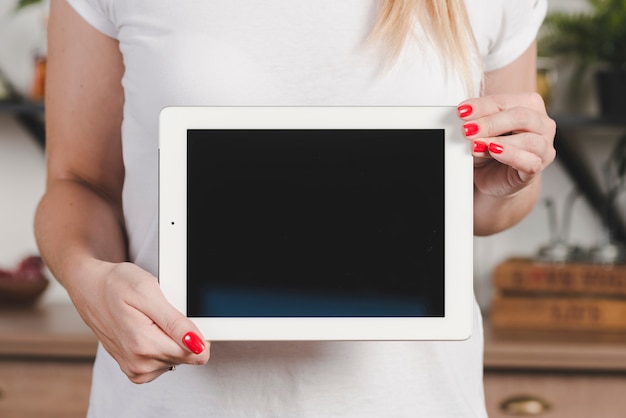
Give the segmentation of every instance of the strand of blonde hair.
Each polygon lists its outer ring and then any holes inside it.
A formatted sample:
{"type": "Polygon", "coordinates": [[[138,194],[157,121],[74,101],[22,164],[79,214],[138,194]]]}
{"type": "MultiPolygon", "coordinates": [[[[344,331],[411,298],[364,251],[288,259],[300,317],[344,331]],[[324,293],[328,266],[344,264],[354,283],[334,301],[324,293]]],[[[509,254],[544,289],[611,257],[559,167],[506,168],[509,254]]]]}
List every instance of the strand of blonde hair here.
{"type": "Polygon", "coordinates": [[[464,0],[381,0],[380,8],[377,20],[372,31],[370,39],[380,39],[384,41],[387,63],[393,63],[397,59],[406,41],[408,36],[416,36],[413,29],[416,22],[422,23],[429,40],[416,39],[420,42],[427,41],[432,42],[438,51],[446,68],[455,71],[467,87],[468,95],[475,95],[474,80],[472,69],[477,62],[480,64],[478,50],[465,5],[464,0]]]}

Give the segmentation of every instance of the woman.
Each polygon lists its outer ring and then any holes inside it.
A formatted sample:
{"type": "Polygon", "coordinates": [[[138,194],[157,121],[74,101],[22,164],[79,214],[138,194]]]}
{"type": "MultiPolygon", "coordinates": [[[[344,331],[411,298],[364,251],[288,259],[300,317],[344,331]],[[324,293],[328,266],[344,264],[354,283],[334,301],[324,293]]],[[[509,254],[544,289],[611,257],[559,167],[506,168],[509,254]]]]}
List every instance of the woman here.
{"type": "Polygon", "coordinates": [[[239,416],[320,417],[416,416],[433,417],[486,417],[482,384],[482,333],[479,309],[475,308],[473,337],[463,342],[384,342],[208,343],[191,321],[167,304],[157,284],[157,164],[158,110],[168,105],[458,105],[469,147],[475,158],[475,234],[484,235],[498,232],[520,221],[534,205],[540,188],[540,173],[556,157],[553,145],[555,127],[535,89],[535,37],[546,11],[546,0],[384,0],[271,0],[260,2],[245,0],[184,1],[52,0],[50,13],[48,75],[46,91],[48,172],[47,190],[36,213],[35,228],[40,251],[52,272],[66,288],[76,308],[101,341],[94,369],[89,417],[239,416]]]}

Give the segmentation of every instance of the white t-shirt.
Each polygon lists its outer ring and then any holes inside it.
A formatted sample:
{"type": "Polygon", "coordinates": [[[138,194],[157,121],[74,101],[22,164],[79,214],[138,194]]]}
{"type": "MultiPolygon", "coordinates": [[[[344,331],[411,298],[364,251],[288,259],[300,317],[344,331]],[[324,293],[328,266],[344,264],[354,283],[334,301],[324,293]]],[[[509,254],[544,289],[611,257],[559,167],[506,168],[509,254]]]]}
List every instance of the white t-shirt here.
{"type": "MultiPolygon", "coordinates": [[[[409,42],[395,66],[385,71],[377,49],[363,45],[377,12],[377,0],[184,0],[68,0],[92,26],[119,41],[125,64],[124,86],[123,153],[126,171],[124,203],[132,260],[150,272],[157,273],[157,165],[158,111],[171,105],[455,105],[467,97],[460,82],[447,79],[436,54],[409,42]]],[[[485,417],[482,372],[483,345],[480,312],[475,305],[474,334],[467,342],[260,342],[212,343],[209,363],[205,366],[181,366],[148,384],[136,385],[130,382],[110,356],[100,347],[95,363],[89,416],[102,418],[197,417],[485,417]]],[[[547,0],[465,0],[486,72],[512,63],[531,44],[546,13],[547,0]]]]}

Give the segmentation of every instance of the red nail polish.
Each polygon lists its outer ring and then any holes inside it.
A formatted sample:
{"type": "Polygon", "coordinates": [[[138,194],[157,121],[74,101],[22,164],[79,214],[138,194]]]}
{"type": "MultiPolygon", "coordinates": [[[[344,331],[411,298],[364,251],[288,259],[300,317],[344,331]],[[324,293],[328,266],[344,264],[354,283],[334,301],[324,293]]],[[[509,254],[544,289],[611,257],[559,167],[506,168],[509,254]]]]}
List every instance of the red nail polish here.
{"type": "Polygon", "coordinates": [[[476,153],[481,153],[486,151],[487,149],[487,145],[485,142],[479,141],[474,141],[473,147],[473,151],[476,153]]]}
{"type": "Polygon", "coordinates": [[[472,114],[473,110],[472,106],[466,104],[458,107],[458,114],[461,118],[470,116],[472,114]]]}
{"type": "Polygon", "coordinates": [[[490,152],[494,153],[495,154],[501,154],[504,150],[503,146],[499,144],[495,143],[490,143],[488,148],[490,152]]]}
{"type": "Polygon", "coordinates": [[[464,131],[466,136],[472,136],[478,133],[479,132],[479,128],[477,124],[473,123],[468,123],[463,126],[464,131]]]}
{"type": "Polygon", "coordinates": [[[189,332],[183,336],[183,340],[184,344],[195,354],[199,354],[203,352],[205,348],[204,342],[198,335],[193,332],[189,332]]]}

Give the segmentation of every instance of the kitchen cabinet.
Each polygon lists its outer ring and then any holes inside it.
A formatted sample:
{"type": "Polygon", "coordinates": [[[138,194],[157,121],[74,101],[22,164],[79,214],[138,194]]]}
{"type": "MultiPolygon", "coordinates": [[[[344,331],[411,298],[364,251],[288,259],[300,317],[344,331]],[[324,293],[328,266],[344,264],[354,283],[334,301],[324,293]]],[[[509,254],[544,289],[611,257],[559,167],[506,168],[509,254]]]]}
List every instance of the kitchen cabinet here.
{"type": "Polygon", "coordinates": [[[550,418],[626,418],[626,335],[616,333],[548,332],[517,331],[503,332],[494,332],[486,320],[485,329],[485,395],[490,418],[503,418],[519,416],[550,418]]]}
{"type": "MultiPolygon", "coordinates": [[[[535,416],[543,418],[626,418],[626,335],[616,334],[589,333],[493,332],[487,319],[485,325],[485,387],[487,407],[491,418],[508,418],[516,416],[535,416]]],[[[70,304],[60,303],[25,309],[0,309],[0,418],[84,418],[87,408],[93,362],[98,341],[70,304]]]]}
{"type": "Polygon", "coordinates": [[[86,416],[91,379],[92,367],[98,341],[70,304],[54,304],[28,309],[0,309],[0,418],[82,418],[86,416]]]}

